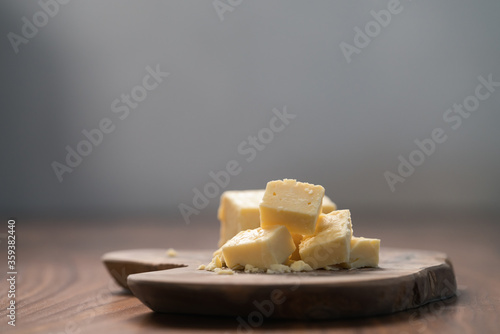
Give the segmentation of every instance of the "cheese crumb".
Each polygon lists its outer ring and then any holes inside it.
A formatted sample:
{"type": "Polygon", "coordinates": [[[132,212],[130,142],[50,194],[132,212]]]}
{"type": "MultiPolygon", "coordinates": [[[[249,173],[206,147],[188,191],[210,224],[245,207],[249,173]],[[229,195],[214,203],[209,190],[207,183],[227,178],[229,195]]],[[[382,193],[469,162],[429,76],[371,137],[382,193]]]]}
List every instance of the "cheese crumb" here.
{"type": "Polygon", "coordinates": [[[215,268],[214,272],[219,275],[233,275],[234,273],[234,271],[230,269],[215,268]]]}
{"type": "Polygon", "coordinates": [[[170,257],[176,257],[178,253],[177,252],[175,249],[171,248],[170,248],[166,251],[166,255],[170,257]]]}
{"type": "Polygon", "coordinates": [[[281,264],[273,264],[269,267],[271,268],[267,270],[267,274],[287,273],[291,272],[291,268],[288,266],[281,264]]]}
{"type": "Polygon", "coordinates": [[[260,269],[262,268],[255,267],[250,264],[246,264],[244,270],[244,272],[249,273],[261,273],[265,272],[265,269],[260,269]]]}
{"type": "MultiPolygon", "coordinates": [[[[203,264],[198,267],[198,270],[205,270],[214,272],[217,274],[221,274],[233,275],[237,271],[243,271],[246,273],[255,273],[278,274],[288,273],[295,272],[304,272],[311,271],[314,269],[309,265],[301,260],[297,261],[289,260],[284,263],[286,264],[272,264],[269,269],[262,268],[256,267],[250,264],[246,264],[244,268],[241,266],[237,266],[234,268],[228,268],[224,265],[221,265],[220,259],[216,256],[208,265],[203,265],[203,264]]],[[[340,268],[332,266],[328,266],[323,269],[328,270],[339,270],[340,268]]]]}
{"type": "Polygon", "coordinates": [[[290,266],[291,271],[295,272],[308,271],[312,271],[313,269],[310,265],[301,260],[300,260],[292,263],[290,266]]]}
{"type": "Polygon", "coordinates": [[[208,265],[207,264],[205,270],[209,271],[213,271],[218,268],[222,268],[223,266],[223,264],[220,257],[216,255],[208,265]]]}

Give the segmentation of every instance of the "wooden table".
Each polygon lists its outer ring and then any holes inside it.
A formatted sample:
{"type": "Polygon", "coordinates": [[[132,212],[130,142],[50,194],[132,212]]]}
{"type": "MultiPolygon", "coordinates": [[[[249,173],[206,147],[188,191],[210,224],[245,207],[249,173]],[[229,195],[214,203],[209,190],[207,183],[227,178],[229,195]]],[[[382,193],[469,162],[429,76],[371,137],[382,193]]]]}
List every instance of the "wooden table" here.
{"type": "Polygon", "coordinates": [[[7,221],[0,231],[1,240],[0,333],[122,333],[177,332],[243,333],[258,332],[321,333],[500,333],[500,280],[500,214],[493,212],[422,211],[412,212],[357,212],[353,210],[354,235],[381,238],[383,246],[436,250],[446,252],[453,262],[459,288],[458,297],[433,303],[420,308],[385,316],[348,320],[308,322],[268,320],[259,326],[243,326],[234,318],[156,314],[115,284],[100,261],[101,254],[114,250],[140,248],[214,249],[218,236],[218,222],[214,219],[194,221],[189,225],[177,220],[144,219],[103,221],[26,221],[19,218],[16,223],[17,247],[16,328],[7,325],[6,243],[5,236],[7,221]]]}

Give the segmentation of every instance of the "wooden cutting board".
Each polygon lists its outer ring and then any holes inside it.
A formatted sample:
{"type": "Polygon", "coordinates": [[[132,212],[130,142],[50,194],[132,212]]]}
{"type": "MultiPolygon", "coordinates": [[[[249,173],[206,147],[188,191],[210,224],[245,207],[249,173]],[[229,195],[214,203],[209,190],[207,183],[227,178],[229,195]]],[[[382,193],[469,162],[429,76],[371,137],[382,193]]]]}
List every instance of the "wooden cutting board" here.
{"type": "Polygon", "coordinates": [[[318,270],[310,272],[279,274],[253,274],[240,272],[233,275],[221,275],[203,270],[197,270],[199,265],[210,263],[212,251],[179,251],[177,257],[168,257],[164,249],[129,250],[110,253],[103,256],[103,261],[110,272],[120,285],[130,288],[133,294],[154,311],[168,313],[210,315],[239,316],[249,321],[267,318],[306,319],[329,319],[358,317],[387,314],[421,306],[427,303],[455,296],[456,282],[451,262],[444,253],[419,250],[381,248],[379,268],[368,268],[332,271],[318,270]]]}

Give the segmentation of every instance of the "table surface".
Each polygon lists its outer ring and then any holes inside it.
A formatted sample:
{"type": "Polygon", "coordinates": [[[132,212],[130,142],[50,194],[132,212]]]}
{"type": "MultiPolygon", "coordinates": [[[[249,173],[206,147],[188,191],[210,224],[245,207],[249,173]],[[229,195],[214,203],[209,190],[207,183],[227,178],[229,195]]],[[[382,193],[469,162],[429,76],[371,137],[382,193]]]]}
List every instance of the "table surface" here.
{"type": "Polygon", "coordinates": [[[116,250],[139,248],[214,249],[218,238],[218,223],[215,218],[196,221],[187,226],[181,220],[165,219],[154,219],[55,221],[24,221],[20,219],[16,221],[17,260],[16,303],[16,327],[7,325],[6,243],[7,219],[0,233],[2,257],[0,281],[0,333],[141,333],[174,332],[247,333],[254,332],[329,333],[498,333],[500,326],[498,314],[500,310],[500,246],[497,240],[500,235],[499,213],[443,211],[437,213],[419,210],[414,212],[353,214],[354,235],[380,238],[383,246],[435,250],[447,253],[453,263],[459,289],[457,297],[425,305],[420,308],[383,316],[346,320],[324,321],[294,321],[249,319],[247,314],[238,319],[231,317],[209,317],[161,314],[154,313],[134,297],[116,285],[106,271],[100,260],[103,253],[116,250]]]}

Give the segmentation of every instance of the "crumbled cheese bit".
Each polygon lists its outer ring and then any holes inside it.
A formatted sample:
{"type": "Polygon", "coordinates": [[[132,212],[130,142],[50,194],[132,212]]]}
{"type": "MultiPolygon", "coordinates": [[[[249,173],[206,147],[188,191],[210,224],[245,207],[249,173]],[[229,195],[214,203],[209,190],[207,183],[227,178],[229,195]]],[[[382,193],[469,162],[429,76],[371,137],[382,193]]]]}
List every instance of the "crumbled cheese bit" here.
{"type": "Polygon", "coordinates": [[[313,269],[310,265],[301,260],[300,260],[292,263],[290,266],[291,271],[295,272],[308,271],[312,271],[313,269]]]}
{"type": "Polygon", "coordinates": [[[178,254],[176,250],[172,248],[170,248],[166,251],[166,255],[170,257],[176,257],[178,254]]]}
{"type": "Polygon", "coordinates": [[[230,269],[215,268],[214,272],[219,275],[233,275],[234,273],[234,271],[230,269]]]}
{"type": "Polygon", "coordinates": [[[214,257],[216,267],[218,268],[222,268],[223,264],[222,263],[221,257],[219,256],[215,256],[217,257],[214,257]]]}
{"type": "MultiPolygon", "coordinates": [[[[217,256],[207,265],[203,265],[203,264],[198,267],[198,270],[205,270],[214,272],[217,274],[226,274],[231,275],[238,271],[243,271],[246,273],[258,273],[275,274],[279,274],[295,272],[305,272],[314,270],[308,264],[301,260],[297,261],[287,261],[286,264],[272,264],[269,269],[262,268],[256,267],[250,264],[246,264],[244,268],[241,266],[237,266],[231,269],[224,266],[217,266],[221,263],[217,260],[217,256]]],[[[331,269],[324,268],[330,270],[339,270],[339,268],[331,266],[330,265],[331,269]]]]}
{"type": "Polygon", "coordinates": [[[244,272],[249,273],[264,273],[265,271],[265,269],[260,269],[262,268],[255,267],[250,264],[246,264],[244,270],[244,272]]]}
{"type": "Polygon", "coordinates": [[[291,272],[291,268],[288,266],[281,264],[272,264],[268,270],[267,269],[267,274],[287,273],[291,272]]]}
{"type": "Polygon", "coordinates": [[[209,271],[213,271],[217,268],[219,268],[215,262],[215,259],[213,260],[207,265],[206,266],[205,270],[209,271]]]}
{"type": "Polygon", "coordinates": [[[232,269],[226,267],[226,265],[221,249],[220,249],[215,252],[214,251],[214,256],[211,262],[207,265],[200,265],[197,269],[210,271],[223,275],[230,275],[234,274],[233,270],[230,270],[232,269]]]}
{"type": "Polygon", "coordinates": [[[244,266],[238,264],[238,265],[233,266],[231,269],[234,270],[240,270],[240,271],[244,270],[244,266]]]}

